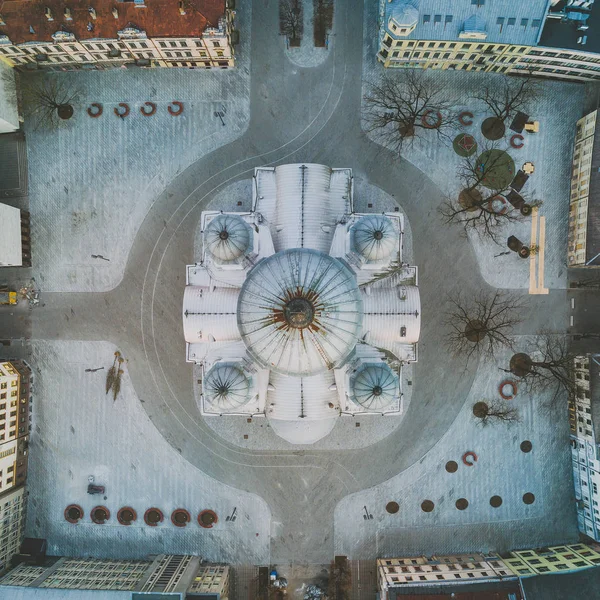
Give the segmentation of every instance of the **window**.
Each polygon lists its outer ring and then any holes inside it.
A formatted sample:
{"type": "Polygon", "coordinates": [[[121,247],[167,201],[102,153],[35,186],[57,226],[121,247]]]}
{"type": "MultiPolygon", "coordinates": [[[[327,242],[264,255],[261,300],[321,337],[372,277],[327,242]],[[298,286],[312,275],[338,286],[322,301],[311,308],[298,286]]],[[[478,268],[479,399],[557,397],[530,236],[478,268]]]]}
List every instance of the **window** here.
{"type": "Polygon", "coordinates": [[[471,0],[471,4],[474,5],[478,6],[478,7],[483,5],[485,4],[485,0],[471,0]]]}
{"type": "Polygon", "coordinates": [[[452,22],[453,20],[453,15],[446,15],[445,18],[445,23],[447,24],[452,22]]]}
{"type": "Polygon", "coordinates": [[[442,22],[441,21],[441,15],[434,15],[434,24],[442,22]]]}
{"type": "Polygon", "coordinates": [[[509,18],[508,21],[508,26],[511,26],[515,24],[516,20],[516,18],[509,18]]]}
{"type": "Polygon", "coordinates": [[[423,23],[429,23],[431,19],[431,15],[427,14],[423,16],[423,23]]]}
{"type": "Polygon", "coordinates": [[[541,24],[541,20],[539,19],[533,19],[532,22],[532,27],[537,28],[539,28],[541,24]]]}
{"type": "Polygon", "coordinates": [[[497,20],[497,25],[503,26],[505,21],[504,17],[498,17],[497,20]]]}

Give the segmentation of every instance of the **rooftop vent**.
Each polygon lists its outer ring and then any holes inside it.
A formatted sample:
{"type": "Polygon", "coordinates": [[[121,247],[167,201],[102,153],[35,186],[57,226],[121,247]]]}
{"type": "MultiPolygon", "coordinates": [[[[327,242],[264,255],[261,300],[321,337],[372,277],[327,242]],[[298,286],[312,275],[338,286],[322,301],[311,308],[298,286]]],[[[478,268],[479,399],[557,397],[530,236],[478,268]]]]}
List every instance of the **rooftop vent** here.
{"type": "Polygon", "coordinates": [[[93,7],[89,7],[88,10],[89,13],[91,18],[95,20],[97,19],[97,14],[94,8],[93,7]]]}
{"type": "Polygon", "coordinates": [[[184,2],[183,0],[180,0],[178,4],[179,10],[180,15],[185,15],[186,13],[184,2]]]}
{"type": "Polygon", "coordinates": [[[65,20],[69,21],[72,20],[72,16],[71,11],[69,8],[65,8],[64,11],[64,16],[65,20]]]}
{"type": "Polygon", "coordinates": [[[54,20],[53,17],[52,12],[50,8],[46,7],[44,13],[46,17],[49,21],[53,21],[54,20]]]}
{"type": "Polygon", "coordinates": [[[119,16],[117,8],[116,7],[112,9],[112,14],[115,19],[118,19],[118,15],[119,16]]]}

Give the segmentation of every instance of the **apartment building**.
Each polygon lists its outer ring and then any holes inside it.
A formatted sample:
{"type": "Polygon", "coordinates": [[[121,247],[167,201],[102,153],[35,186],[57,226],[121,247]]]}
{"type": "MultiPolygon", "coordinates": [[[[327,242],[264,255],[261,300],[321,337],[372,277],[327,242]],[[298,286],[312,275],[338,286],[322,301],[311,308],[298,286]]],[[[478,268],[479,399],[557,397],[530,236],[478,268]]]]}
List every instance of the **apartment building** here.
{"type": "Polygon", "coordinates": [[[113,3],[76,0],[29,0],[3,3],[0,18],[0,60],[21,70],[43,69],[54,70],[102,69],[133,66],[148,67],[228,68],[234,65],[233,46],[237,36],[233,23],[235,12],[229,8],[232,0],[125,0],[113,3]]]}
{"type": "Polygon", "coordinates": [[[576,393],[569,398],[569,417],[572,463],[574,482],[574,493],[577,503],[578,525],[580,531],[596,541],[600,541],[600,448],[600,431],[598,427],[600,420],[600,355],[577,356],[574,360],[576,384],[576,393]]]}
{"type": "Polygon", "coordinates": [[[4,573],[9,566],[13,556],[19,552],[19,548],[24,536],[26,513],[26,494],[24,486],[20,486],[0,495],[0,574],[4,573]]]}
{"type": "Polygon", "coordinates": [[[600,78],[600,8],[589,8],[594,2],[581,3],[587,6],[573,9],[574,0],[563,2],[543,0],[531,0],[524,2],[517,0],[469,0],[442,3],[437,0],[379,0],[378,60],[388,67],[447,69],[536,75],[567,80],[583,81],[600,78]]]}
{"type": "Polygon", "coordinates": [[[228,567],[213,567],[201,564],[201,557],[178,555],[159,555],[145,560],[121,560],[57,557],[48,557],[45,564],[41,566],[22,563],[0,580],[0,597],[9,597],[11,589],[26,587],[43,589],[47,588],[63,590],[64,597],[77,597],[76,591],[72,596],[67,593],[72,590],[102,590],[106,592],[103,597],[113,597],[109,592],[114,592],[115,599],[124,597],[123,592],[131,592],[130,599],[135,600],[172,594],[176,597],[192,599],[208,595],[214,600],[216,594],[220,594],[222,598],[226,598],[228,592],[229,572],[228,567]]]}
{"type": "Polygon", "coordinates": [[[378,590],[380,590],[381,600],[387,600],[391,589],[404,587],[449,584],[483,583],[481,582],[493,583],[506,578],[516,580],[516,576],[508,567],[499,556],[474,553],[470,555],[461,555],[443,556],[378,559],[377,564],[378,590]]]}
{"type": "Polygon", "coordinates": [[[576,571],[600,565],[600,545],[593,544],[576,544],[535,549],[513,551],[503,558],[504,564],[517,576],[524,577],[554,573],[576,571]]]}
{"type": "Polygon", "coordinates": [[[575,267],[600,267],[600,134],[596,135],[596,126],[598,114],[597,110],[581,118],[577,123],[572,169],[569,214],[568,251],[568,265],[575,267]]]}

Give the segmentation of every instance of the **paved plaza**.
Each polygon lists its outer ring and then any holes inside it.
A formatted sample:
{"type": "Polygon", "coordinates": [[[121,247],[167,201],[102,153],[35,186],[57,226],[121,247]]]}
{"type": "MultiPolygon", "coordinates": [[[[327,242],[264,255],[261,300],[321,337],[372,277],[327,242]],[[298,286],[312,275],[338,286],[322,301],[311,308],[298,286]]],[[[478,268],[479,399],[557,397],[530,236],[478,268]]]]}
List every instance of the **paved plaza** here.
{"type": "MultiPolygon", "coordinates": [[[[546,295],[529,295],[529,267],[515,256],[492,257],[505,249],[462,236],[459,227],[444,227],[437,212],[455,164],[452,149],[429,141],[399,156],[371,140],[361,128],[362,83],[378,76],[373,49],[375,34],[371,2],[336,0],[333,39],[323,62],[305,69],[290,61],[278,25],[277,2],[240,0],[237,9],[241,32],[237,69],[231,71],[145,70],[50,75],[71,78],[84,88],[75,119],[56,133],[28,131],[34,272],[43,304],[32,310],[31,359],[36,377],[30,475],[29,534],[47,536],[51,552],[103,556],[139,556],[157,552],[198,553],[211,560],[240,563],[328,564],[336,551],[361,560],[381,555],[509,548],[572,541],[578,536],[572,494],[566,400],[549,411],[541,398],[518,394],[522,423],[481,428],[470,415],[473,402],[496,391],[507,356],[492,362],[468,362],[449,353],[445,347],[447,296],[459,290],[467,295],[496,288],[517,290],[526,303],[515,341],[524,346],[542,326],[560,334],[568,325],[565,258],[570,155],[575,122],[581,115],[583,87],[547,82],[538,108],[541,133],[528,137],[515,162],[534,161],[537,170],[527,185],[543,202],[539,212],[546,217],[546,295]],[[378,212],[398,208],[406,217],[405,258],[419,267],[422,323],[418,363],[405,373],[406,411],[396,422],[361,417],[361,426],[338,430],[315,446],[293,447],[265,430],[264,420],[211,422],[200,415],[197,403],[197,374],[186,361],[181,315],[186,266],[197,258],[199,214],[210,206],[247,211],[254,167],[307,161],[354,169],[356,210],[378,212]],[[168,525],[158,528],[79,525],[73,528],[61,517],[66,503],[77,502],[88,511],[96,502],[84,492],[90,473],[106,484],[110,511],[129,503],[139,511],[154,503],[166,513],[180,505],[193,512],[212,507],[224,518],[236,505],[241,517],[207,532],[191,526],[182,531],[168,525]],[[115,347],[128,359],[122,395],[115,403],[104,395],[102,371],[86,374],[85,368],[109,367],[115,347]],[[451,475],[443,469],[447,460],[459,460],[466,449],[477,452],[480,461],[451,475]],[[112,103],[128,100],[136,109],[125,122],[111,115],[112,103]],[[160,112],[146,120],[136,110],[145,100],[159,101],[160,112]],[[94,121],[82,109],[93,100],[105,104],[105,116],[94,121]],[[183,117],[170,117],[164,105],[179,99],[187,106],[183,117]],[[401,505],[397,515],[386,514],[384,505],[394,499],[401,505]],[[225,127],[213,115],[220,105],[227,106],[225,127]],[[534,445],[531,454],[520,453],[519,443],[528,438],[534,445]],[[526,507],[520,498],[527,491],[535,493],[536,503],[526,507]],[[498,494],[504,499],[500,509],[490,508],[489,497],[498,494]],[[419,510],[425,498],[436,503],[432,514],[419,510]],[[470,500],[466,512],[453,507],[458,497],[470,500]],[[362,519],[364,506],[374,519],[362,519]]],[[[435,72],[456,92],[475,81],[478,74],[435,72]]],[[[527,220],[511,231],[528,243],[532,222],[527,220]]],[[[471,131],[475,133],[484,113],[478,109],[471,131]]]]}

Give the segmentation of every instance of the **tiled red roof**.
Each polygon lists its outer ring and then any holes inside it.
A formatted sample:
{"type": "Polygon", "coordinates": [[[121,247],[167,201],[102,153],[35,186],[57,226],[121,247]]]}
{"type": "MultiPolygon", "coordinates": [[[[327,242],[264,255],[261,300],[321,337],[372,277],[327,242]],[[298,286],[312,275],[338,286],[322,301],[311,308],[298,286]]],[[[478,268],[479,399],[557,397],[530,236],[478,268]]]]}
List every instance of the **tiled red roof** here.
{"type": "Polygon", "coordinates": [[[0,0],[0,13],[6,25],[0,25],[0,35],[7,35],[12,42],[17,44],[29,41],[52,42],[52,35],[58,31],[66,31],[74,34],[78,40],[95,39],[117,39],[117,32],[131,26],[146,32],[148,37],[200,37],[206,27],[217,26],[219,18],[225,14],[225,0],[185,0],[186,15],[180,15],[178,0],[145,0],[145,8],[139,7],[132,1],[102,0],[0,0]],[[45,15],[45,8],[51,9],[53,21],[49,21],[45,15]],[[65,8],[70,8],[72,20],[66,20],[64,14],[65,8]],[[97,18],[92,20],[89,10],[90,6],[95,9],[97,18]],[[112,13],[113,8],[117,8],[118,16],[116,20],[112,13]],[[93,31],[88,31],[88,23],[93,24],[93,31]],[[32,26],[35,33],[29,33],[32,26]]]}

